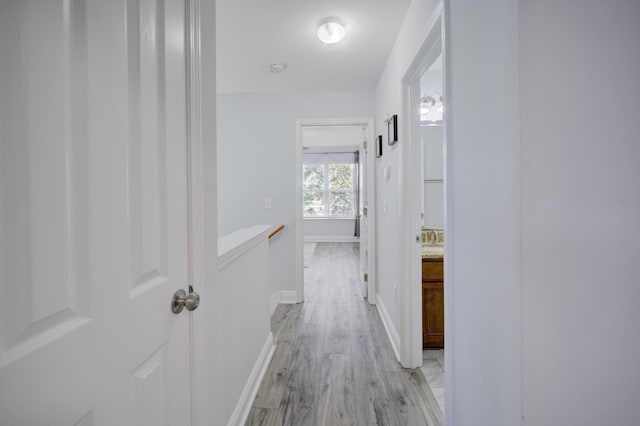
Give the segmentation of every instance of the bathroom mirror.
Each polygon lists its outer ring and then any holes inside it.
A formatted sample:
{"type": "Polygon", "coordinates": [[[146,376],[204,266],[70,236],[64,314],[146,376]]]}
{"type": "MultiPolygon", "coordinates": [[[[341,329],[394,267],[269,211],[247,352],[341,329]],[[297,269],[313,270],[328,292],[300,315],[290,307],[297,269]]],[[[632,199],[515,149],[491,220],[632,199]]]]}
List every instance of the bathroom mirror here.
{"type": "Polygon", "coordinates": [[[424,211],[423,227],[433,229],[444,229],[443,155],[443,129],[442,125],[421,127],[421,131],[423,144],[423,156],[424,192],[423,197],[424,211]]]}
{"type": "Polygon", "coordinates": [[[444,139],[443,126],[444,100],[442,94],[442,62],[440,56],[424,74],[420,81],[421,107],[420,111],[421,119],[421,134],[423,153],[423,168],[424,190],[422,195],[423,199],[423,227],[431,229],[444,229],[444,223],[443,146],[444,139]]]}

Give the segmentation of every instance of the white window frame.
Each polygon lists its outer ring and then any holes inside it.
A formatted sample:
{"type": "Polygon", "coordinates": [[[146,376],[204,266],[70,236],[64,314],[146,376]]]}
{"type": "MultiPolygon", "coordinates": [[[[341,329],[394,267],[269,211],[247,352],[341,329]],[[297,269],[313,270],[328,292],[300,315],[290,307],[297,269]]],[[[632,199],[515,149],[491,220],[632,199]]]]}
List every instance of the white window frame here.
{"type": "Polygon", "coordinates": [[[321,162],[311,164],[307,163],[303,163],[303,168],[306,166],[323,166],[323,189],[310,189],[308,190],[304,188],[304,181],[303,184],[303,194],[309,192],[323,192],[323,201],[325,208],[325,215],[307,216],[305,214],[304,196],[303,199],[303,218],[306,220],[322,220],[345,219],[356,219],[355,204],[355,192],[356,184],[354,176],[354,163],[338,162],[330,161],[328,156],[325,156],[325,159],[321,162]],[[352,174],[352,190],[344,190],[338,189],[334,190],[330,189],[329,166],[335,164],[346,164],[350,166],[352,174]],[[331,216],[330,213],[329,196],[331,192],[341,192],[350,193],[352,198],[353,214],[346,216],[331,216]]]}

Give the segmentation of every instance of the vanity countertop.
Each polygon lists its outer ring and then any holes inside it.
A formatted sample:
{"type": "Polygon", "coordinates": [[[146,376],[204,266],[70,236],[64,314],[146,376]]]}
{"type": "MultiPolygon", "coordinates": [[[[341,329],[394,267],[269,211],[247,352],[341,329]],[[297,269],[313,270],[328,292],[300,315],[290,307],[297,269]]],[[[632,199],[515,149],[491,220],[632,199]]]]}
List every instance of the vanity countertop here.
{"type": "Polygon", "coordinates": [[[431,246],[423,245],[422,248],[422,258],[425,259],[440,259],[444,257],[444,247],[442,246],[431,246]]]}

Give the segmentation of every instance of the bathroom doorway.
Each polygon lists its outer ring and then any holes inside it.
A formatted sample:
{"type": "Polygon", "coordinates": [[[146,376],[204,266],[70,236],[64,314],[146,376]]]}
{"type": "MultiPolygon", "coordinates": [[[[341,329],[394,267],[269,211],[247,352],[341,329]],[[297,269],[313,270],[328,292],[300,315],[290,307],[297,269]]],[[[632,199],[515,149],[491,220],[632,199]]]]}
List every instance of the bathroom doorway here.
{"type": "Polygon", "coordinates": [[[447,232],[447,184],[446,173],[447,95],[446,62],[443,10],[435,12],[429,35],[417,53],[403,80],[403,129],[405,136],[402,157],[404,187],[402,200],[404,225],[403,232],[403,251],[405,278],[408,288],[403,300],[406,321],[402,329],[404,345],[401,357],[402,365],[409,368],[425,367],[425,377],[444,414],[445,403],[445,364],[452,365],[445,360],[451,359],[450,345],[451,336],[447,334],[447,304],[451,299],[446,296],[450,291],[445,284],[445,277],[448,247],[445,247],[447,232]]]}
{"type": "Polygon", "coordinates": [[[443,70],[441,54],[420,77],[420,139],[422,150],[422,215],[421,251],[422,329],[422,337],[423,357],[422,370],[439,406],[443,413],[445,404],[444,371],[445,332],[444,321],[444,290],[445,286],[444,265],[444,246],[445,242],[444,223],[444,134],[443,120],[445,100],[443,96],[443,70]]]}

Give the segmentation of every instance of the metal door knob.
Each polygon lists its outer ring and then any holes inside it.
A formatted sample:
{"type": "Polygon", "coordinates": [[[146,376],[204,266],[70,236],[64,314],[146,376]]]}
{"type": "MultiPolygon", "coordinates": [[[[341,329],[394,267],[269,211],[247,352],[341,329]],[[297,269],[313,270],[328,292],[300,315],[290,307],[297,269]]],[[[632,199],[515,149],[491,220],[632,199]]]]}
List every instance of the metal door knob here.
{"type": "Polygon", "coordinates": [[[200,296],[195,292],[193,290],[192,286],[189,286],[189,294],[187,294],[185,290],[181,289],[177,290],[174,294],[172,298],[171,305],[172,312],[175,314],[180,314],[185,307],[189,311],[194,311],[199,306],[200,300],[200,296]]]}

